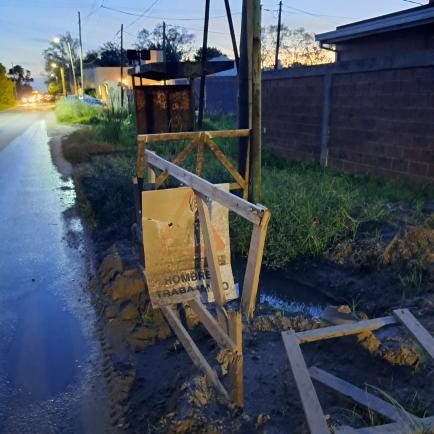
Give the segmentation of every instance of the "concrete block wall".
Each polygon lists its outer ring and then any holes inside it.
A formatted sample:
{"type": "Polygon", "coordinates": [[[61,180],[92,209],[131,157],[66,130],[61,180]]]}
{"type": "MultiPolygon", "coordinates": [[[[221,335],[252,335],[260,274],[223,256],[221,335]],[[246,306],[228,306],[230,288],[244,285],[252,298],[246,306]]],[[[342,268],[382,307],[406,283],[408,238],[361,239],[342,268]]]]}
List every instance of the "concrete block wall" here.
{"type": "Polygon", "coordinates": [[[434,183],[434,63],[428,59],[428,65],[418,66],[410,58],[410,62],[395,62],[386,69],[384,63],[378,66],[369,61],[367,66],[360,62],[345,65],[333,64],[328,66],[296,68],[289,70],[263,74],[262,100],[263,118],[263,144],[274,152],[291,160],[319,162],[322,142],[328,146],[328,166],[354,173],[366,173],[388,178],[404,178],[412,181],[434,183]],[[326,81],[326,74],[331,74],[329,105],[324,112],[326,81]]]}
{"type": "Polygon", "coordinates": [[[305,161],[318,161],[320,148],[323,92],[323,76],[312,76],[310,77],[300,77],[289,79],[263,80],[262,85],[262,120],[263,142],[270,149],[292,160],[305,161]]]}
{"type": "Polygon", "coordinates": [[[331,95],[329,134],[329,166],[357,173],[368,173],[388,177],[408,178],[420,182],[434,180],[434,68],[412,68],[336,75],[333,79],[331,95]]]}

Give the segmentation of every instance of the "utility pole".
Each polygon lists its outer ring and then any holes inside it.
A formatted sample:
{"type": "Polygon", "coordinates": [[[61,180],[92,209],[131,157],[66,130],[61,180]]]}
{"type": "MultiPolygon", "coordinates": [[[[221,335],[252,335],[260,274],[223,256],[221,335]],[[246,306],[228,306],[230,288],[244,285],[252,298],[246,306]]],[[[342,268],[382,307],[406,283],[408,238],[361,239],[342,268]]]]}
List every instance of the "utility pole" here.
{"type": "MultiPolygon", "coordinates": [[[[166,78],[165,77],[163,84],[164,84],[164,88],[166,101],[166,115],[168,128],[167,129],[168,132],[171,132],[172,125],[171,118],[171,110],[170,93],[167,84],[166,78]]],[[[165,63],[167,61],[166,52],[167,43],[166,30],[166,24],[164,20],[163,23],[163,45],[162,43],[164,59],[165,63]]]]}
{"type": "Polygon", "coordinates": [[[68,52],[71,64],[72,73],[73,77],[74,89],[74,93],[77,94],[77,84],[75,71],[75,67],[72,55],[72,51],[70,43],[68,39],[66,41],[68,52]]]}
{"type": "MultiPolygon", "coordinates": [[[[238,129],[251,129],[250,121],[251,117],[249,105],[251,90],[249,83],[249,59],[247,43],[247,26],[246,3],[249,0],[243,0],[242,9],[241,35],[240,38],[240,57],[238,75],[239,84],[238,99],[238,129]]],[[[238,167],[239,172],[244,175],[246,170],[246,165],[251,163],[247,161],[248,155],[248,142],[246,138],[239,138],[239,144],[238,167]]]]}
{"type": "Polygon", "coordinates": [[[237,71],[238,73],[239,71],[239,57],[236,39],[234,29],[231,11],[230,7],[229,0],[224,0],[228,22],[231,38],[233,49],[235,60],[237,71]]]}
{"type": "Polygon", "coordinates": [[[60,66],[60,71],[62,87],[62,92],[64,97],[66,97],[66,92],[65,79],[64,70],[63,66],[60,66]]]}
{"type": "Polygon", "coordinates": [[[247,2],[248,5],[247,10],[248,25],[248,41],[252,40],[251,61],[251,81],[252,85],[251,120],[251,125],[252,131],[251,138],[252,142],[251,149],[251,200],[256,203],[260,202],[261,190],[261,11],[260,0],[252,0],[247,2]]]}
{"type": "Polygon", "coordinates": [[[206,0],[205,7],[205,12],[204,29],[202,51],[202,57],[201,61],[202,65],[200,86],[199,107],[198,124],[198,128],[201,129],[203,120],[204,111],[205,89],[206,72],[205,70],[207,62],[207,44],[208,34],[209,18],[210,0],[206,0]]]}
{"type": "Polygon", "coordinates": [[[82,43],[81,24],[81,20],[80,13],[78,10],[78,15],[79,35],[80,55],[80,65],[81,85],[81,97],[83,97],[84,91],[84,86],[83,67],[83,54],[82,43]]]}
{"type": "Polygon", "coordinates": [[[281,24],[281,19],[282,5],[282,1],[280,1],[279,4],[279,12],[278,19],[277,34],[276,47],[275,60],[274,69],[277,70],[279,65],[279,52],[280,44],[281,24]]]}
{"type": "Polygon", "coordinates": [[[120,38],[121,42],[120,51],[120,68],[121,88],[121,109],[123,109],[124,96],[124,92],[123,73],[123,24],[121,24],[120,38]]]}

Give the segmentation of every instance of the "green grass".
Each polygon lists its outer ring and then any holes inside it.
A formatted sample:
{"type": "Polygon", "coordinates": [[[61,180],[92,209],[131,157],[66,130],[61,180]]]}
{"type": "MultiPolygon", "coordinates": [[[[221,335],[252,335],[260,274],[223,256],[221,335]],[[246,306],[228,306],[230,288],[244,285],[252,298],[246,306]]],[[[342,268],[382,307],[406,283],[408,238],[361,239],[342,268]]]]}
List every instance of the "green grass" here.
{"type": "MultiPolygon", "coordinates": [[[[264,254],[264,264],[271,268],[282,269],[295,259],[322,255],[339,242],[346,241],[351,243],[355,238],[359,227],[362,223],[387,221],[393,214],[391,204],[405,202],[419,211],[427,200],[434,199],[428,188],[414,187],[395,181],[383,181],[367,176],[351,175],[311,164],[291,163],[264,150],[262,176],[262,203],[272,211],[264,254]]],[[[95,142],[112,143],[116,149],[131,152],[127,159],[129,166],[128,177],[124,166],[126,162],[114,160],[101,170],[97,165],[86,178],[101,177],[107,182],[107,188],[102,190],[91,199],[97,206],[106,200],[115,202],[113,212],[117,215],[128,206],[124,195],[129,194],[132,172],[134,167],[135,129],[133,116],[125,112],[106,110],[98,118],[98,123],[91,126],[90,134],[95,142]],[[116,163],[123,167],[119,172],[116,163]]],[[[241,218],[231,215],[231,230],[232,248],[235,253],[247,255],[251,229],[241,218]]],[[[224,168],[213,156],[208,149],[205,154],[202,176],[213,183],[228,182],[231,178],[224,168]]],[[[166,159],[172,160],[186,146],[187,142],[163,142],[148,146],[166,159]]],[[[217,139],[216,143],[232,162],[237,166],[237,139],[217,139]]],[[[229,129],[234,128],[234,118],[204,119],[203,130],[229,129]]],[[[193,171],[196,158],[192,153],[182,164],[185,169],[193,171]]],[[[180,185],[177,181],[171,178],[164,186],[169,187],[180,185]]],[[[98,164],[102,167],[102,159],[98,164]]],[[[107,205],[103,204],[106,211],[107,205]]]]}
{"type": "Polygon", "coordinates": [[[79,101],[67,102],[63,101],[59,101],[56,105],[55,110],[55,114],[58,122],[62,123],[75,124],[94,124],[98,122],[103,110],[101,106],[89,104],[85,104],[79,101]]]}
{"type": "Polygon", "coordinates": [[[11,104],[4,104],[0,103],[0,111],[6,110],[11,108],[15,106],[15,103],[11,104]]]}
{"type": "MultiPolygon", "coordinates": [[[[365,222],[378,222],[386,220],[391,216],[390,203],[404,201],[419,209],[427,199],[429,191],[422,188],[412,188],[392,181],[386,182],[363,176],[350,175],[312,165],[297,163],[289,163],[281,159],[275,163],[274,157],[265,155],[262,176],[262,201],[271,211],[271,217],[264,254],[264,263],[271,268],[283,268],[295,258],[322,255],[334,244],[343,239],[353,240],[360,225],[365,222]]],[[[238,245],[244,254],[246,253],[248,230],[240,221],[237,225],[238,245]]]]}

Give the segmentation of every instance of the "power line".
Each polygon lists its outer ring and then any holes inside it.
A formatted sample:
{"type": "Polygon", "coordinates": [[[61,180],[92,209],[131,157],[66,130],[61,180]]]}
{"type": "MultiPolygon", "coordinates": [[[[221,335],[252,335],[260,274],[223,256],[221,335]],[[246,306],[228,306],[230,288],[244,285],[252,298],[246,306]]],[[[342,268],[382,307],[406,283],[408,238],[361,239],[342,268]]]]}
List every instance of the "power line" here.
{"type": "Polygon", "coordinates": [[[336,18],[351,19],[358,19],[357,17],[345,16],[330,15],[326,14],[322,14],[314,12],[309,11],[284,4],[283,3],[283,7],[300,13],[316,17],[336,18]]]}
{"type": "MultiPolygon", "coordinates": [[[[141,17],[145,18],[162,20],[181,21],[203,21],[203,17],[199,18],[178,18],[172,17],[150,16],[143,16],[142,14],[134,13],[119,9],[110,7],[103,5],[105,6],[101,6],[101,8],[113,11],[127,15],[141,17]]],[[[215,19],[226,18],[226,15],[220,15],[216,16],[210,17],[210,19],[215,19]]],[[[232,15],[239,15],[242,13],[240,12],[235,12],[237,13],[232,13],[232,15]]]]}
{"type": "Polygon", "coordinates": [[[144,12],[129,24],[125,27],[128,28],[130,27],[138,21],[153,9],[153,7],[161,0],[154,0],[148,8],[143,11],[144,12]]]}

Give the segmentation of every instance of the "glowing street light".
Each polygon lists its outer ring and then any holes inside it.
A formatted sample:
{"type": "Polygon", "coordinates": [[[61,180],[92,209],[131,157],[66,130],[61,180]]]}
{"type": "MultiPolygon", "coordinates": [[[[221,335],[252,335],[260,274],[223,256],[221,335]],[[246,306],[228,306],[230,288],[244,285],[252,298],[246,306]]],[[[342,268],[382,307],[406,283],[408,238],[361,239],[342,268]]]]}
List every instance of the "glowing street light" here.
{"type": "MultiPolygon", "coordinates": [[[[60,70],[62,86],[62,90],[63,96],[66,96],[66,91],[64,73],[64,69],[61,65],[60,67],[60,70]]],[[[56,63],[54,62],[51,62],[50,65],[53,69],[55,69],[60,66],[56,63]]],[[[57,77],[56,78],[57,80],[57,77]]]]}

